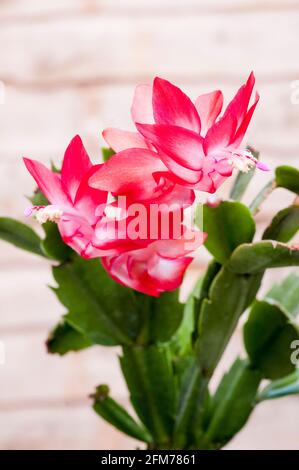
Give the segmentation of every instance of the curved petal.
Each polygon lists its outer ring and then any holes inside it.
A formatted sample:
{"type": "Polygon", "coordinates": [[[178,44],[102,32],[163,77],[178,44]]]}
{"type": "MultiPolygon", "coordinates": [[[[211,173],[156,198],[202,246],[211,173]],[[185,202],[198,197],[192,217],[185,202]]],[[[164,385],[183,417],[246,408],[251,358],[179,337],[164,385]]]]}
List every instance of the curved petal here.
{"type": "Polygon", "coordinates": [[[136,87],[133,99],[131,110],[131,115],[134,122],[153,123],[154,121],[152,103],[152,97],[153,91],[151,85],[140,85],[136,87]]]}
{"type": "MultiPolygon", "coordinates": [[[[156,198],[152,197],[154,198],[150,201],[152,205],[153,204],[166,205],[168,208],[174,205],[176,205],[181,208],[185,208],[191,206],[195,199],[195,194],[193,190],[185,187],[181,185],[169,181],[169,185],[166,190],[166,184],[161,194],[156,198]]],[[[169,175],[164,173],[164,174],[167,180],[169,175]]]]}
{"type": "Polygon", "coordinates": [[[148,148],[148,147],[143,137],[137,132],[125,131],[119,129],[111,128],[107,128],[102,133],[103,137],[107,143],[115,152],[119,152],[131,148],[148,148]]]}
{"type": "Polygon", "coordinates": [[[197,230],[193,230],[186,228],[182,237],[178,239],[168,240],[159,240],[155,242],[154,246],[157,253],[165,258],[174,259],[180,257],[185,256],[192,252],[193,252],[203,244],[206,238],[207,234],[203,232],[197,230]]]}
{"type": "Polygon", "coordinates": [[[131,197],[136,197],[137,200],[145,199],[153,196],[153,192],[157,188],[157,184],[153,176],[154,172],[167,170],[165,166],[155,153],[145,149],[128,149],[114,155],[90,178],[89,183],[92,187],[112,192],[117,195],[125,195],[131,197]]]}
{"type": "Polygon", "coordinates": [[[200,95],[195,102],[195,106],[199,115],[201,122],[201,134],[204,135],[206,134],[208,130],[215,122],[222,109],[223,103],[223,95],[220,89],[212,92],[200,95]]]}
{"type": "Polygon", "coordinates": [[[150,240],[146,238],[138,238],[135,240],[130,239],[128,235],[128,221],[126,220],[122,222],[104,216],[97,224],[94,231],[94,236],[92,240],[93,245],[99,249],[104,250],[113,250],[113,255],[119,254],[125,251],[130,251],[138,249],[143,248],[149,244],[150,240]]]}
{"type": "Polygon", "coordinates": [[[89,170],[83,177],[77,191],[74,203],[75,208],[82,214],[91,225],[94,225],[99,218],[102,214],[105,208],[108,196],[108,192],[97,189],[92,188],[88,183],[90,177],[103,165],[96,165],[89,170]]]}
{"type": "Polygon", "coordinates": [[[241,86],[235,96],[228,105],[225,111],[224,116],[231,114],[234,116],[237,122],[237,128],[244,118],[247,110],[255,82],[254,72],[251,72],[245,84],[241,86]]]}
{"type": "Polygon", "coordinates": [[[159,150],[159,155],[161,159],[169,171],[169,175],[168,178],[175,183],[185,185],[192,185],[197,183],[201,178],[202,170],[191,170],[179,164],[171,157],[166,154],[166,153],[159,150]]]}
{"type": "Polygon", "coordinates": [[[200,170],[202,166],[202,159],[204,155],[203,148],[203,139],[196,133],[178,126],[164,125],[149,125],[137,123],[136,125],[140,133],[154,145],[157,149],[161,150],[176,161],[180,165],[192,170],[200,170]]]}
{"type": "Polygon", "coordinates": [[[159,296],[160,292],[153,284],[147,273],[146,264],[144,261],[139,259],[140,254],[136,260],[135,256],[136,252],[132,252],[129,254],[123,254],[119,256],[111,258],[102,258],[102,263],[104,267],[108,272],[112,278],[121,284],[134,289],[145,294],[153,296],[159,296]]]}
{"type": "Polygon", "coordinates": [[[232,146],[237,147],[240,145],[243,139],[256,107],[259,100],[259,94],[257,93],[256,92],[255,101],[246,114],[234,137],[231,142],[232,146]]]}
{"type": "Polygon", "coordinates": [[[226,181],[227,177],[228,176],[223,176],[215,170],[204,176],[201,182],[196,185],[196,189],[207,192],[212,194],[216,192],[221,185],[226,181]]]}
{"type": "Polygon", "coordinates": [[[63,206],[70,206],[72,205],[71,201],[68,196],[65,192],[61,182],[60,176],[50,170],[41,163],[35,160],[32,160],[27,158],[23,158],[26,167],[29,172],[35,180],[39,188],[49,201],[52,204],[63,206]]]}
{"type": "Polygon", "coordinates": [[[214,193],[217,189],[217,188],[212,177],[210,176],[214,173],[212,171],[211,173],[205,174],[203,173],[201,178],[199,182],[194,185],[194,189],[199,190],[197,191],[202,191],[210,193],[214,193]]]}
{"type": "Polygon", "coordinates": [[[222,158],[220,159],[215,161],[214,167],[215,171],[221,175],[222,176],[229,177],[231,176],[233,172],[233,168],[231,164],[230,163],[228,158],[222,158]]]}
{"type": "Polygon", "coordinates": [[[227,147],[231,141],[235,133],[237,124],[236,119],[232,114],[228,114],[224,116],[211,127],[208,131],[203,143],[203,147],[206,155],[213,152],[217,150],[221,151],[227,147]]]}
{"type": "MultiPolygon", "coordinates": [[[[155,122],[158,124],[166,124],[184,127],[199,133],[201,128],[200,118],[194,105],[188,96],[177,87],[166,80],[156,77],[154,81],[153,90],[153,110],[155,122]]],[[[142,122],[139,119],[138,122],[142,122]]]]}
{"type": "Polygon", "coordinates": [[[193,258],[189,257],[185,257],[174,259],[168,259],[161,256],[155,254],[151,259],[148,265],[148,273],[151,278],[156,282],[160,291],[164,291],[173,290],[179,287],[181,284],[186,270],[193,258]]]}
{"type": "Polygon", "coordinates": [[[62,167],[61,172],[61,178],[62,184],[69,195],[72,201],[74,201],[75,197],[83,175],[91,168],[92,164],[86,151],[83,145],[81,138],[77,134],[72,140],[68,146],[65,153],[62,167]]]}

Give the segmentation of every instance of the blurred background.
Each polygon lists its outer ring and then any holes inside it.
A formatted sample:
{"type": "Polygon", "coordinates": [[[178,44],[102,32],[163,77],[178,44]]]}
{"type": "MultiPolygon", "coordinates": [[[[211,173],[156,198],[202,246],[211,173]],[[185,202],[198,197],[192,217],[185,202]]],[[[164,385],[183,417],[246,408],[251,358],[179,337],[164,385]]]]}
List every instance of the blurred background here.
{"type": "MultiPolygon", "coordinates": [[[[247,136],[247,141],[261,151],[262,160],[272,168],[280,164],[298,165],[299,141],[299,1],[293,0],[85,0],[0,0],[0,7],[0,93],[0,214],[22,219],[27,202],[24,196],[31,193],[34,184],[20,161],[23,155],[48,163],[52,159],[59,164],[68,142],[79,132],[94,162],[100,161],[101,129],[112,126],[131,128],[129,110],[135,84],[149,82],[156,74],[175,82],[194,98],[201,93],[221,87],[227,100],[246,79],[250,71],[254,69],[261,98],[247,136]]],[[[100,420],[91,409],[88,396],[99,383],[108,383],[115,398],[126,406],[129,399],[118,368],[117,350],[99,347],[61,358],[47,355],[45,345],[48,331],[64,312],[46,284],[53,284],[48,263],[0,242],[1,271],[0,276],[0,339],[5,347],[5,363],[0,366],[0,449],[129,449],[139,445],[100,420]]],[[[246,427],[227,447],[233,449],[299,449],[299,397],[293,397],[260,404],[246,427]]],[[[294,196],[278,189],[269,199],[257,217],[258,226],[260,231],[278,209],[288,206],[294,196]]],[[[189,290],[208,260],[207,254],[202,250],[186,277],[183,296],[189,290]]],[[[229,366],[241,347],[241,325],[220,366],[222,371],[229,366]]],[[[246,195],[248,202],[270,177],[260,171],[246,195]]],[[[262,287],[264,291],[271,282],[281,279],[283,270],[269,272],[262,287]]]]}

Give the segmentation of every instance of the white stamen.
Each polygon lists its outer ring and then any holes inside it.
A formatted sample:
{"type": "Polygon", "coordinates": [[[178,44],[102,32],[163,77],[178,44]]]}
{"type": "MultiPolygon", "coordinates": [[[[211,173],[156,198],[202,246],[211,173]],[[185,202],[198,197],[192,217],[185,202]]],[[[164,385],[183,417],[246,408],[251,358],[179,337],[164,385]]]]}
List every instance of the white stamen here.
{"type": "Polygon", "coordinates": [[[232,153],[229,159],[229,163],[233,166],[232,167],[237,169],[242,172],[246,173],[248,172],[257,165],[258,161],[252,154],[249,150],[240,150],[240,151],[232,153]]]}
{"type": "Polygon", "coordinates": [[[63,214],[63,211],[57,206],[53,205],[49,205],[42,208],[40,208],[36,211],[35,216],[36,220],[41,224],[45,223],[45,222],[49,221],[57,223],[59,222],[63,214]]]}

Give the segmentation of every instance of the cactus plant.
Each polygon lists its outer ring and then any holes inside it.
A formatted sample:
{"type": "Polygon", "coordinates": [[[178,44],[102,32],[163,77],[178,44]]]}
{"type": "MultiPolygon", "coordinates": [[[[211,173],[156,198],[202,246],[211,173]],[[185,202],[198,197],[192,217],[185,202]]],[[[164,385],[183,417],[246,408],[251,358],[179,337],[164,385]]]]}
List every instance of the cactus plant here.
{"type": "MultiPolygon", "coordinates": [[[[121,431],[143,442],[151,449],[217,449],[223,447],[245,424],[250,415],[261,401],[291,394],[298,393],[298,370],[291,360],[292,344],[299,340],[299,331],[294,318],[299,311],[299,276],[293,273],[271,289],[263,299],[256,299],[265,271],[269,268],[299,265],[299,250],[289,243],[299,228],[298,208],[296,196],[294,204],[278,213],[269,224],[261,241],[254,240],[255,226],[253,213],[240,200],[249,180],[246,173],[246,186],[241,181],[244,175],[238,174],[232,194],[239,200],[218,201],[216,205],[205,203],[196,220],[209,234],[205,244],[213,258],[196,287],[184,304],[178,302],[178,290],[162,293],[158,299],[120,285],[110,278],[97,259],[84,259],[63,243],[54,221],[43,224],[45,235],[41,239],[30,226],[9,218],[0,218],[0,238],[37,255],[49,259],[56,284],[53,291],[67,312],[50,334],[47,343],[49,353],[62,355],[97,345],[122,347],[120,365],[137,418],[131,417],[126,410],[111,397],[108,386],[100,384],[92,395],[94,410],[104,419],[121,431]],[[248,315],[244,325],[244,342],[247,358],[237,358],[223,377],[214,393],[209,392],[209,383],[241,316],[247,309],[248,315]],[[269,385],[261,387],[261,379],[268,379],[269,385]]],[[[278,167],[272,189],[280,186],[299,194],[299,173],[294,167],[278,167]]],[[[35,201],[42,196],[37,191],[34,197],[35,201]]]]}

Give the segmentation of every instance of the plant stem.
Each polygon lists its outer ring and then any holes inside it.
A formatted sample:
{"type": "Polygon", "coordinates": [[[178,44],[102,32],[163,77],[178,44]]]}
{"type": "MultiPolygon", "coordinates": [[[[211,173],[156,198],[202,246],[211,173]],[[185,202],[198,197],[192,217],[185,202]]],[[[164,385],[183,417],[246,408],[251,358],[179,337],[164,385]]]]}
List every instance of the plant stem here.
{"type": "Polygon", "coordinates": [[[169,391],[174,390],[175,385],[173,376],[170,368],[171,364],[168,351],[166,346],[142,346],[137,346],[123,347],[123,356],[120,360],[122,369],[130,394],[131,401],[139,418],[150,432],[154,441],[153,446],[167,446],[170,441],[170,436],[173,425],[173,419],[175,398],[175,394],[169,391]]]}
{"type": "Polygon", "coordinates": [[[143,296],[145,301],[141,303],[142,313],[142,325],[138,336],[136,340],[136,344],[139,345],[145,345],[149,342],[150,336],[150,330],[151,308],[151,298],[149,297],[143,296]]]}
{"type": "Polygon", "coordinates": [[[203,377],[198,363],[194,358],[194,362],[186,374],[181,393],[176,417],[175,430],[174,429],[173,444],[174,448],[179,449],[183,449],[187,442],[189,428],[193,428],[195,415],[199,405],[203,402],[204,395],[208,385],[209,380],[207,377],[203,377]]]}
{"type": "Polygon", "coordinates": [[[276,183],[275,180],[270,180],[262,189],[258,194],[249,207],[252,214],[255,215],[259,212],[260,208],[260,206],[276,187],[276,183]]]}

